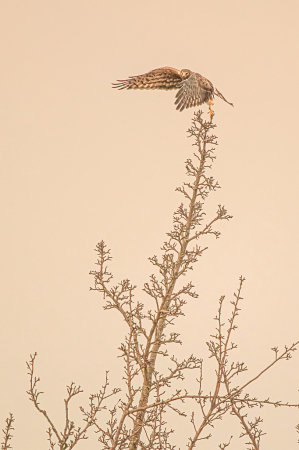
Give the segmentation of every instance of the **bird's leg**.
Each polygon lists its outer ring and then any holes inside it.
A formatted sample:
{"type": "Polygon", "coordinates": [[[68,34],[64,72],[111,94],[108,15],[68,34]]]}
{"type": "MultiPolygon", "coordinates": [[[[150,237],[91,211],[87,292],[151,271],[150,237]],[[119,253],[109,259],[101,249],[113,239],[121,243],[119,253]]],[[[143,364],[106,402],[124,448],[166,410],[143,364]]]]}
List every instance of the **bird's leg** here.
{"type": "Polygon", "coordinates": [[[210,119],[211,121],[212,119],[215,114],[211,107],[211,105],[215,104],[214,103],[212,99],[210,99],[207,101],[205,102],[209,105],[210,119]]]}

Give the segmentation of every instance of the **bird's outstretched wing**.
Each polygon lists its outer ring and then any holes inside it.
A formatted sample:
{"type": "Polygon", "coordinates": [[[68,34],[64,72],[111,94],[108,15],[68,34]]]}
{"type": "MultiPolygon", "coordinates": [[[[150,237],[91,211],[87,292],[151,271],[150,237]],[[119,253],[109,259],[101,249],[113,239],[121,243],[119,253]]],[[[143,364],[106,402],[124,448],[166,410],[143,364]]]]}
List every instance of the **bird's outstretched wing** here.
{"type": "Polygon", "coordinates": [[[228,102],[224,97],[218,90],[217,88],[214,88],[214,91],[215,95],[216,95],[227,103],[232,106],[234,106],[233,103],[228,102]]]}
{"type": "Polygon", "coordinates": [[[181,82],[179,91],[177,92],[175,104],[177,105],[176,109],[182,111],[186,108],[194,107],[200,105],[204,103],[210,99],[213,93],[213,86],[208,80],[196,73],[191,73],[190,77],[185,80],[181,82]]]}
{"type": "Polygon", "coordinates": [[[169,67],[162,67],[141,75],[129,77],[128,79],[124,80],[116,80],[119,82],[113,83],[113,88],[124,89],[165,89],[163,90],[177,89],[182,80],[179,70],[169,67]]]}

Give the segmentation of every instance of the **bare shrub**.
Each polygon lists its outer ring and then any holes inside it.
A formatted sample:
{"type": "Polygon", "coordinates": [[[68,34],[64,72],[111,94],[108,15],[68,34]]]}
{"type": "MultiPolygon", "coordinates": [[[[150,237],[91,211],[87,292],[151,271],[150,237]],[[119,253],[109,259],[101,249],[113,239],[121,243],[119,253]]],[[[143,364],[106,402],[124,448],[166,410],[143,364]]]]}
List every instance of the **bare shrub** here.
{"type": "MultiPolygon", "coordinates": [[[[221,204],[213,217],[207,219],[204,207],[209,193],[221,187],[208,173],[215,159],[216,136],[212,133],[215,127],[212,117],[208,122],[203,119],[201,110],[195,114],[189,134],[194,140],[195,153],[186,162],[187,181],[176,190],[183,196],[183,201],[173,214],[173,227],[161,249],[161,257],[154,256],[150,258],[154,271],[142,289],[148,297],[146,305],[136,298],[136,286],[126,278],[112,287],[113,276],[109,269],[111,254],[104,241],[96,245],[97,269],[91,272],[94,278],[94,285],[91,289],[103,294],[106,310],[116,309],[127,325],[127,333],[119,348],[124,362],[124,370],[122,377],[125,381],[126,389],[121,396],[107,411],[109,415],[108,421],[102,420],[101,411],[107,408],[107,400],[120,392],[120,388],[108,389],[108,374],[100,393],[91,395],[88,409],[81,408],[85,426],[77,426],[70,418],[70,401],[82,392],[81,387],[71,383],[67,388],[67,396],[64,400],[65,424],[60,432],[44,408],[40,406],[39,399],[41,392],[38,388],[39,379],[34,375],[36,354],[32,354],[27,365],[30,381],[28,394],[36,409],[44,416],[48,426],[47,434],[51,450],[57,445],[60,450],[71,449],[80,441],[87,439],[87,433],[91,427],[97,432],[101,448],[107,450],[172,450],[176,447],[172,442],[173,429],[168,427],[168,412],[172,411],[182,418],[188,415],[184,408],[188,404],[192,411],[190,417],[193,431],[185,443],[188,450],[192,450],[199,441],[209,439],[218,421],[229,413],[236,418],[240,425],[240,437],[249,450],[258,450],[263,432],[261,428],[262,419],[258,413],[252,421],[248,417],[248,411],[265,406],[284,407],[299,407],[299,405],[280,401],[253,397],[246,392],[246,388],[253,383],[280,361],[289,360],[298,345],[299,341],[287,346],[281,351],[273,347],[274,359],[257,374],[241,384],[237,383],[238,375],[247,371],[246,363],[233,360],[233,351],[238,347],[232,339],[242,300],[242,289],[245,279],[241,276],[231,304],[230,315],[225,319],[223,311],[225,296],[220,297],[215,319],[216,327],[207,344],[210,357],[214,363],[215,373],[212,390],[206,391],[204,384],[203,359],[192,355],[187,356],[182,360],[170,355],[168,349],[171,344],[181,343],[179,334],[171,328],[179,316],[183,315],[187,296],[197,298],[192,282],[183,283],[184,277],[208,248],[200,246],[201,238],[209,235],[219,238],[220,232],[214,227],[232,218],[221,204]],[[194,391],[178,388],[177,381],[183,381],[187,373],[191,373],[198,386],[194,391]],[[158,371],[157,366],[160,360],[167,361],[168,369],[158,371]]],[[[12,414],[6,421],[2,450],[9,449],[13,419],[12,414]]],[[[220,449],[225,450],[231,443],[231,436],[227,443],[218,444],[220,449]]]]}

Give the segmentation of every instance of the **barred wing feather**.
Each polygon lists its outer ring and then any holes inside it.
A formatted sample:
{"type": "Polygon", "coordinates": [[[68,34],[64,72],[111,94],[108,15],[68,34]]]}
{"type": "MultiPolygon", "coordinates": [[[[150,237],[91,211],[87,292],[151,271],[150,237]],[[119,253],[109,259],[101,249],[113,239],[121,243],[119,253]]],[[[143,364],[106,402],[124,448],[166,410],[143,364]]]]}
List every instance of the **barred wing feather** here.
{"type": "Polygon", "coordinates": [[[206,102],[210,97],[211,93],[209,90],[205,89],[201,86],[201,81],[197,73],[192,73],[188,79],[184,81],[180,84],[180,88],[176,95],[176,99],[175,103],[178,107],[175,109],[182,111],[186,108],[188,108],[200,105],[206,102]]]}
{"type": "Polygon", "coordinates": [[[136,76],[132,76],[125,80],[118,80],[117,79],[118,83],[113,83],[113,88],[124,89],[162,89],[166,90],[177,89],[182,80],[179,70],[168,67],[164,67],[162,68],[156,69],[144,74],[136,76]]]}

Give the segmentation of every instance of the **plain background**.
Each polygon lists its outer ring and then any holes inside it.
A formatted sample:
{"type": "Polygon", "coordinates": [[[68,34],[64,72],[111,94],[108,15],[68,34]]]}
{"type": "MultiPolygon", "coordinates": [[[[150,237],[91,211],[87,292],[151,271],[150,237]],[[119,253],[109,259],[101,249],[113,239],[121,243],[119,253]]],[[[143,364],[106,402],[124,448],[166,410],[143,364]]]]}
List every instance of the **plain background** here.
{"type": "MultiPolygon", "coordinates": [[[[0,417],[1,429],[10,410],[16,416],[13,449],[47,450],[46,424],[27,398],[28,380],[25,363],[31,353],[38,351],[36,373],[41,377],[42,403],[58,426],[62,427],[65,386],[74,380],[85,392],[73,404],[74,410],[87,403],[89,393],[96,392],[103,383],[106,370],[110,370],[111,387],[120,385],[122,364],[117,348],[124,338],[125,325],[115,312],[103,311],[101,294],[88,291],[93,282],[88,270],[94,269],[96,243],[104,238],[114,257],[111,265],[115,283],[126,277],[138,286],[138,298],[146,300],[141,288],[152,272],[148,257],[158,253],[172,222],[172,213],[182,199],[174,189],[185,180],[184,161],[192,155],[193,149],[186,133],[194,111],[177,112],[173,106],[175,92],[119,91],[111,89],[111,82],[164,66],[190,69],[208,77],[235,107],[216,99],[215,104],[218,142],[217,159],[212,173],[223,188],[209,198],[207,209],[210,218],[221,202],[235,218],[229,223],[220,223],[221,239],[208,239],[209,249],[196,265],[191,278],[200,297],[196,300],[188,300],[185,317],[179,319],[177,328],[185,345],[177,349],[180,358],[192,353],[207,358],[206,342],[213,330],[218,298],[227,294],[227,311],[240,274],[246,277],[243,306],[234,340],[239,345],[235,358],[246,363],[249,369],[242,379],[253,376],[274,359],[270,347],[289,345],[299,339],[298,320],[298,220],[299,167],[298,148],[298,83],[299,5],[297,0],[217,0],[210,2],[199,0],[105,1],[51,0],[1,0],[0,7],[1,246],[1,387],[0,417]]],[[[250,388],[249,392],[260,397],[299,403],[299,360],[296,353],[291,361],[281,363],[250,388]]],[[[267,408],[250,412],[252,418],[260,414],[264,417],[262,449],[296,448],[298,436],[294,427],[299,421],[298,410],[267,408]]],[[[198,448],[214,449],[234,435],[230,449],[246,448],[236,421],[229,417],[216,428],[212,439],[198,444],[198,448]]],[[[177,423],[175,443],[183,448],[191,427],[189,418],[177,423]]],[[[94,435],[89,440],[78,445],[78,449],[101,449],[94,435]]],[[[207,387],[213,374],[213,363],[206,359],[207,387]]]]}

